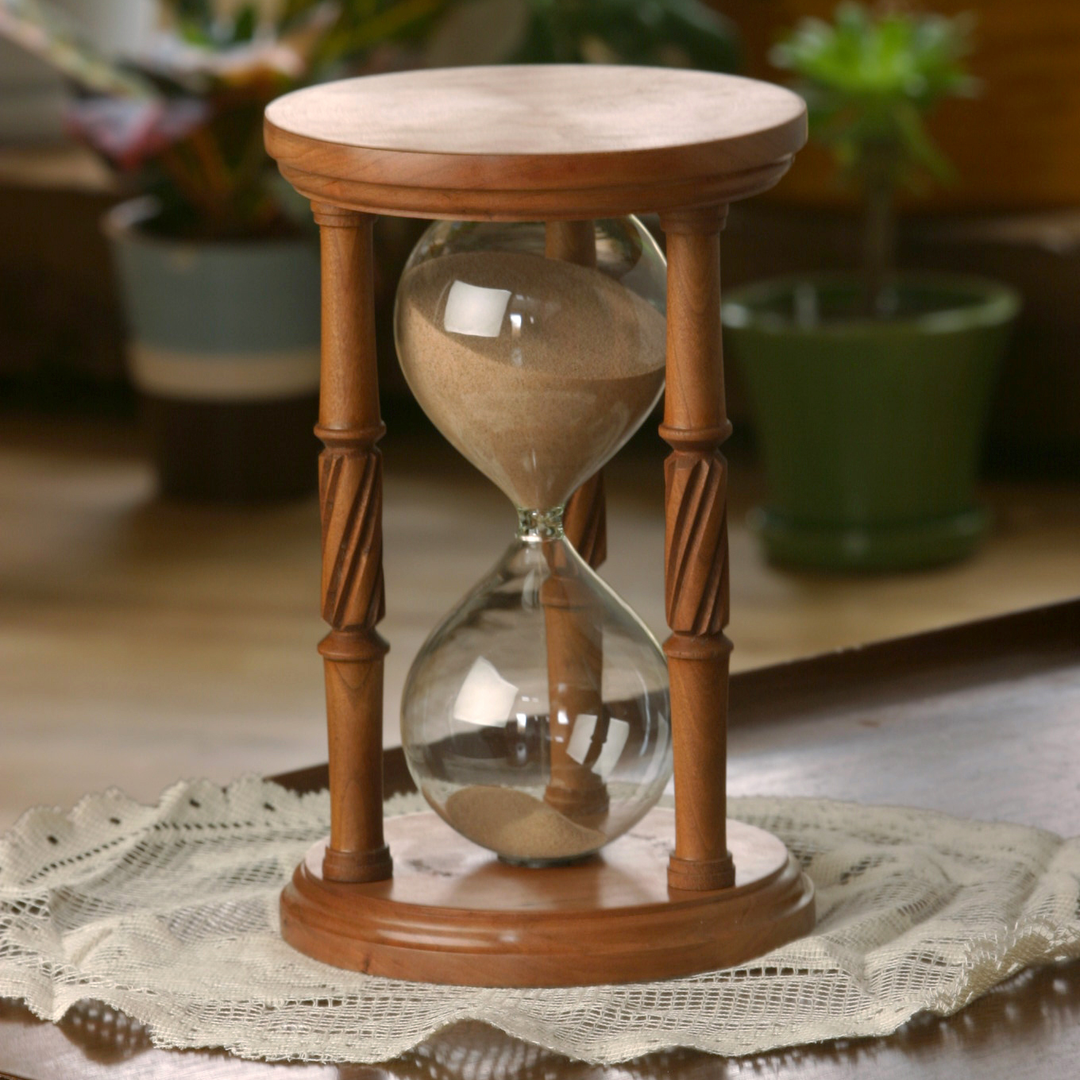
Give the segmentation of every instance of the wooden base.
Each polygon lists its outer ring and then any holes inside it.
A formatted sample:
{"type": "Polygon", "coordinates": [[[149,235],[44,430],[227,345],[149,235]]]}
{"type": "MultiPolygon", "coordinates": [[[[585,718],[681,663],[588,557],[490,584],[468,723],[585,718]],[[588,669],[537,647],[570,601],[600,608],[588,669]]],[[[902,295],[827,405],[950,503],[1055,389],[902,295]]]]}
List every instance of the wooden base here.
{"type": "Polygon", "coordinates": [[[322,876],[324,842],[312,848],[280,898],[284,940],[301,952],[331,965],[388,977],[445,984],[514,987],[566,986],[645,981],[681,976],[740,964],[810,931],[814,924],[813,886],[779,840],[763,830],[735,821],[728,822],[728,840],[736,866],[736,886],[713,893],[668,890],[667,868],[674,832],[674,812],[656,808],[630,832],[589,860],[574,865],[540,869],[512,868],[453,832],[432,812],[386,819],[386,835],[395,859],[393,880],[361,884],[328,883],[322,876]]]}

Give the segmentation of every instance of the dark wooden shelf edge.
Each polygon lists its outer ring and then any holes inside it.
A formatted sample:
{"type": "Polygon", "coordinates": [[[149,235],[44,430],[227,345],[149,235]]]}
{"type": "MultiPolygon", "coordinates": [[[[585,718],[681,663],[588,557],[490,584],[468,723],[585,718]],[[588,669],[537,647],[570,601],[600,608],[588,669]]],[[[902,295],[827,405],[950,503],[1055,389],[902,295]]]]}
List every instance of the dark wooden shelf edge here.
{"type": "Polygon", "coordinates": [[[869,692],[876,704],[916,699],[922,696],[1015,679],[1080,661],[1080,598],[1064,602],[956,625],[739,673],[731,679],[731,724],[738,725],[795,720],[864,703],[869,692]]]}
{"type": "MultiPolygon", "coordinates": [[[[917,697],[922,694],[1011,679],[1080,661],[1080,598],[1049,606],[1031,609],[738,673],[730,678],[732,725],[792,721],[862,701],[872,686],[874,701],[917,697]]],[[[384,752],[385,792],[389,795],[414,791],[400,746],[384,752]]],[[[327,788],[327,767],[320,764],[271,777],[289,789],[303,793],[327,788]]]]}

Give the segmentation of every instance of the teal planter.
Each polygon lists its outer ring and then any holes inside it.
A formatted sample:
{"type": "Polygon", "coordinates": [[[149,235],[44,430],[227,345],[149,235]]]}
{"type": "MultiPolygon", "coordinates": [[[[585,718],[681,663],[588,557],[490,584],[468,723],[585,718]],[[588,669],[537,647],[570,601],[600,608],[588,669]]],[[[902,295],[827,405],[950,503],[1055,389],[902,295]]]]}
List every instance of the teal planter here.
{"type": "Polygon", "coordinates": [[[315,490],[317,479],[317,444],[312,430],[316,420],[320,358],[320,285],[318,245],[310,238],[194,243],[157,236],[141,228],[154,215],[154,202],[143,199],[124,204],[107,215],[105,227],[112,246],[128,330],[128,372],[140,394],[163,493],[184,498],[236,502],[296,497],[315,490]]]}
{"type": "Polygon", "coordinates": [[[767,476],[769,501],[755,516],[768,558],[774,562],[837,570],[888,570],[921,567],[962,558],[974,550],[988,527],[988,512],[975,501],[974,489],[989,404],[1019,304],[1018,295],[1003,286],[975,279],[913,275],[897,282],[898,314],[888,321],[859,317],[859,285],[847,279],[780,280],[735,290],[724,303],[725,344],[746,382],[767,476]]]}

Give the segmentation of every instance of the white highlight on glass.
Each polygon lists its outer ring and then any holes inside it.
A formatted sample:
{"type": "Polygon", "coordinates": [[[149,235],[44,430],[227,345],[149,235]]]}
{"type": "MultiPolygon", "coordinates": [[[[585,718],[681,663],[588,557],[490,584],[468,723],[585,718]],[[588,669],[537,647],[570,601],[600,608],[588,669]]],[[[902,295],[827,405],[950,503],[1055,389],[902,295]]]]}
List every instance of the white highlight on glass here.
{"type": "Polygon", "coordinates": [[[608,721],[608,733],[602,751],[591,769],[603,780],[607,780],[617,764],[627,742],[630,730],[629,722],[613,718],[608,721]]]}
{"type": "Polygon", "coordinates": [[[579,714],[576,719],[566,752],[569,757],[580,764],[584,763],[591,744],[597,721],[597,716],[589,714],[579,714]]]}
{"type": "Polygon", "coordinates": [[[448,295],[444,317],[444,329],[449,332],[484,338],[496,338],[500,336],[504,317],[511,295],[509,290],[495,289],[477,286],[458,280],[452,284],[448,295]]]}
{"type": "Polygon", "coordinates": [[[475,660],[456,697],[453,710],[453,719],[481,726],[502,727],[512,718],[519,688],[503,678],[491,662],[480,656],[475,660]]]}
{"type": "MultiPolygon", "coordinates": [[[[600,753],[590,769],[605,781],[614,769],[628,740],[630,725],[625,721],[612,717],[608,722],[607,735],[600,753]]],[[[575,721],[573,730],[567,748],[567,755],[580,764],[584,763],[592,743],[597,723],[597,716],[590,714],[579,714],[575,721]]]]}

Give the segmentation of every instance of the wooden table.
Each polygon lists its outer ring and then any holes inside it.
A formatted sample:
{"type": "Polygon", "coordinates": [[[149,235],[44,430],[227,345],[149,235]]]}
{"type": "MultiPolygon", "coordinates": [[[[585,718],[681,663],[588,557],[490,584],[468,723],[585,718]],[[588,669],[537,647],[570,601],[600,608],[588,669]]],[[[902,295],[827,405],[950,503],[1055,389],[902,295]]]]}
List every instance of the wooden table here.
{"type": "MultiPolygon", "coordinates": [[[[926,807],[979,818],[1009,820],[1075,835],[1080,818],[1080,600],[733,676],[729,790],[733,794],[784,793],[926,807]]],[[[1074,1080],[1080,1072],[1080,962],[1022,973],[951,1018],[918,1017],[889,1038],[843,1041],[728,1060],[688,1051],[652,1055],[627,1065],[601,1068],[574,1063],[508,1038],[480,1024],[461,1025],[437,1035],[397,1061],[381,1066],[292,1066],[243,1062],[221,1053],[155,1051],[143,1030],[97,1007],[75,1008],[59,1026],[40,1023],[15,1004],[0,1006],[0,1074],[22,1080],[264,1080],[360,1080],[458,1077],[481,1080],[557,1077],[577,1080],[756,1076],[824,1080],[855,1076],[892,1080],[1057,1078],[1074,1080]]],[[[392,792],[410,787],[400,750],[387,752],[387,787],[392,792]]],[[[311,790],[326,782],[325,767],[279,777],[292,788],[311,790]]]]}

